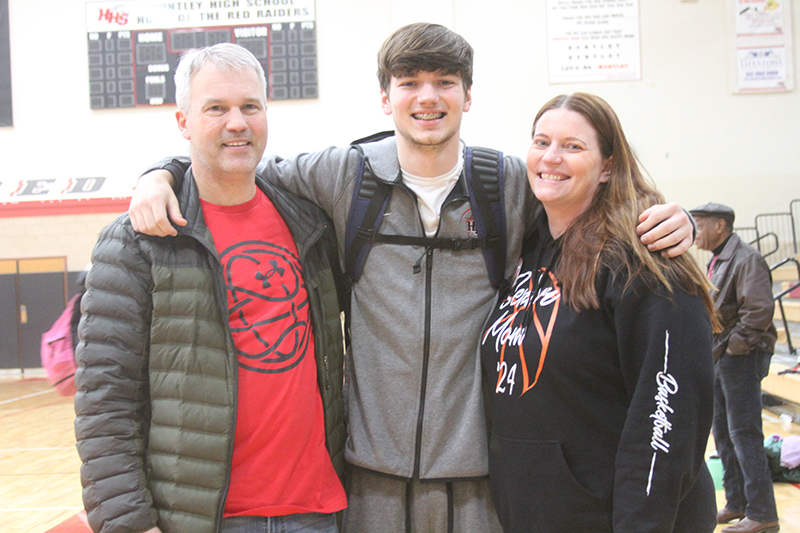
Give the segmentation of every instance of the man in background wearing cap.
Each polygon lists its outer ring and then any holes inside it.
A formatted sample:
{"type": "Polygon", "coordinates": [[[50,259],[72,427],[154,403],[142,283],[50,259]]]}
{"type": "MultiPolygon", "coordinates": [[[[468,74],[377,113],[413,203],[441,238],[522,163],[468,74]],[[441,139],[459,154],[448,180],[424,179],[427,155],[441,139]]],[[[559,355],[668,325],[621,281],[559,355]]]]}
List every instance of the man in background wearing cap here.
{"type": "Polygon", "coordinates": [[[734,210],[721,204],[709,203],[691,211],[697,222],[697,246],[701,249],[711,251],[713,256],[708,265],[708,276],[715,288],[713,296],[724,330],[714,336],[715,377],[713,433],[717,450],[723,463],[726,506],[718,512],[718,523],[728,523],[735,519],[743,520],[723,529],[723,533],[773,533],[779,531],[778,519],[771,478],[764,449],[761,414],[761,379],[767,375],[777,336],[773,323],[774,303],[772,297],[772,280],[768,265],[757,250],[743,241],[733,232],[734,210]]]}

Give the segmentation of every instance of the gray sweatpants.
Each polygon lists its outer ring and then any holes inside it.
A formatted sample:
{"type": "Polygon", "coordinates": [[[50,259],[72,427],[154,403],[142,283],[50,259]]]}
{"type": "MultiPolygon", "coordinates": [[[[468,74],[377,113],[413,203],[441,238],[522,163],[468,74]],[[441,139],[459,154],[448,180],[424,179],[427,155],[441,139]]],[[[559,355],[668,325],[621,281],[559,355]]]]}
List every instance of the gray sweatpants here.
{"type": "Polygon", "coordinates": [[[348,507],[344,515],[342,533],[502,533],[491,498],[488,479],[475,481],[459,481],[448,483],[432,483],[415,480],[408,482],[385,477],[359,469],[350,468],[348,474],[348,507]]]}

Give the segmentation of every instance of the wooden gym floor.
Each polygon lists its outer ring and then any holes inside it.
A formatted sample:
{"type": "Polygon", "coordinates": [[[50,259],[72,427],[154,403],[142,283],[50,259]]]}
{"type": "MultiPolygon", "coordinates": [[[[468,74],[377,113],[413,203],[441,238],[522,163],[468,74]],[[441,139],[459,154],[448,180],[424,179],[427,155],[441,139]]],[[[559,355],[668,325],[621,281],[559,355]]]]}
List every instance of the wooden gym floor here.
{"type": "Polygon", "coordinates": [[[60,397],[44,378],[31,378],[26,379],[14,378],[0,378],[0,462],[0,531],[11,533],[43,533],[82,510],[79,470],[80,462],[76,451],[73,425],[74,413],[72,397],[60,397]]]}
{"type": "MultiPolygon", "coordinates": [[[[72,397],[60,397],[49,385],[45,379],[28,374],[26,378],[0,376],[0,484],[0,532],[5,533],[44,533],[82,510],[79,470],[80,463],[75,448],[72,397]]],[[[800,489],[791,484],[774,483],[775,491],[781,523],[781,531],[785,533],[800,533],[800,489]]],[[[800,435],[800,426],[793,424],[790,431],[783,430],[778,416],[768,411],[763,411],[764,435],[776,433],[786,436],[790,434],[800,435]]],[[[724,506],[723,491],[717,491],[718,506],[724,506]]],[[[714,450],[713,439],[709,440],[709,451],[714,450]]]]}

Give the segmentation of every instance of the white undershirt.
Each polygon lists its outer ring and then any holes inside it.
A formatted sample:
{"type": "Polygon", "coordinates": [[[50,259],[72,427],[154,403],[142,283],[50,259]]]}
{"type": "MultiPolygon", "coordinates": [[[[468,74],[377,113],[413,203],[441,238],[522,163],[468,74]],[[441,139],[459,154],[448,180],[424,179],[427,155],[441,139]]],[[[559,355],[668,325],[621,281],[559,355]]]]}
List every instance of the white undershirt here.
{"type": "Polygon", "coordinates": [[[459,178],[464,164],[462,151],[459,151],[459,158],[455,167],[445,174],[435,177],[421,177],[413,175],[401,169],[403,182],[417,195],[418,207],[426,236],[430,237],[434,236],[438,228],[441,209],[443,203],[459,178]]]}

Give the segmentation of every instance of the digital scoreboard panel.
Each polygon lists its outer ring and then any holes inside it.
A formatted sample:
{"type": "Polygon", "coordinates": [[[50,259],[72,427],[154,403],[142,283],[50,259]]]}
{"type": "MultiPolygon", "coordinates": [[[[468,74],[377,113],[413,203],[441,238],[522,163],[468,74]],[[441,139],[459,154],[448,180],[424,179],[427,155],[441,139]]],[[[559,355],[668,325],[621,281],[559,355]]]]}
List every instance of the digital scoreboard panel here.
{"type": "Polygon", "coordinates": [[[191,2],[91,2],[86,4],[90,103],[91,109],[100,109],[175,104],[174,72],[181,54],[187,50],[227,42],[236,43],[248,49],[261,63],[267,76],[267,95],[269,100],[306,99],[318,97],[315,20],[313,0],[202,0],[191,2]]]}

